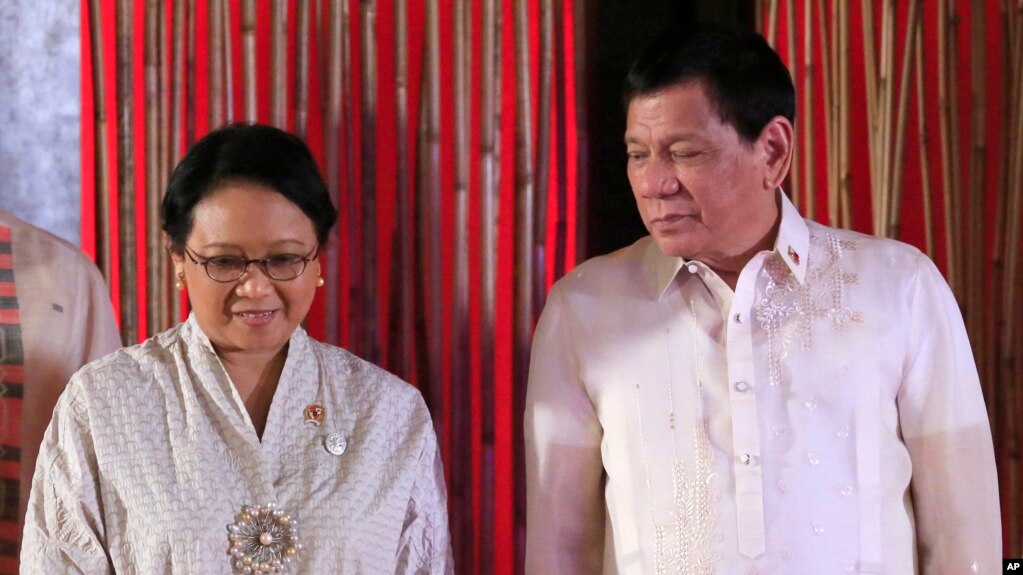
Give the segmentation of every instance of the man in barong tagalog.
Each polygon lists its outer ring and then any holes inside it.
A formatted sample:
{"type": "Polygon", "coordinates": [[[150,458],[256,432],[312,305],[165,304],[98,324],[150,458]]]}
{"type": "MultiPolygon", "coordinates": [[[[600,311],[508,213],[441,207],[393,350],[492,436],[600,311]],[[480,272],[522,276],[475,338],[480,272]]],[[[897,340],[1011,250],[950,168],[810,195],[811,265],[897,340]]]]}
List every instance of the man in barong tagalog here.
{"type": "Polygon", "coordinates": [[[417,389],[343,349],[312,340],[300,326],[323,282],[318,257],[338,216],[310,151],[300,139],[270,126],[235,125],[215,130],[193,145],[173,172],[160,212],[179,289],[187,289],[192,312],[186,321],[154,337],[90,363],[75,374],[57,404],[41,448],[28,509],[21,560],[24,573],[140,573],[165,575],[291,573],[448,575],[453,572],[442,465],[430,413],[417,389]]]}
{"type": "Polygon", "coordinates": [[[633,65],[625,83],[627,171],[638,208],[650,235],[623,249],[582,264],[554,286],[537,327],[529,376],[525,421],[528,503],[527,574],[767,574],[882,573],[887,575],[1001,573],[1001,537],[997,483],[990,428],[971,350],[955,299],[933,263],[912,246],[829,227],[804,219],[779,187],[788,173],[794,145],[795,90],[784,64],[761,37],[751,32],[718,28],[671,30],[657,37],[633,65]]]}

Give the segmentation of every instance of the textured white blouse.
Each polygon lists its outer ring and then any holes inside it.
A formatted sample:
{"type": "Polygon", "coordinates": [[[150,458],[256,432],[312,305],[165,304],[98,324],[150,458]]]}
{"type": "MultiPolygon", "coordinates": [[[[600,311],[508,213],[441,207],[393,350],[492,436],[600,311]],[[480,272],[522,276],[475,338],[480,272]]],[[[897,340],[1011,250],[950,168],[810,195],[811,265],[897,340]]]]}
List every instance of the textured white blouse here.
{"type": "Polygon", "coordinates": [[[452,565],[442,468],[430,415],[418,391],[381,369],[341,349],[311,340],[300,327],[291,338],[286,362],[260,442],[242,402],[206,336],[191,317],[188,321],[143,343],[89,364],[75,375],[59,401],[41,449],[27,515],[21,560],[24,573],[228,574],[233,572],[227,528],[246,505],[274,504],[297,522],[301,549],[286,573],[452,573],[452,565]],[[309,422],[309,405],[322,407],[319,425],[309,422]]]}
{"type": "Polygon", "coordinates": [[[706,575],[883,573],[887,575],[1000,573],[1001,534],[992,439],[976,370],[956,301],[934,265],[917,250],[904,244],[826,227],[804,220],[781,193],[782,217],[775,248],[756,255],[742,270],[734,292],[705,264],[664,256],[649,236],[622,250],[584,263],[554,287],[535,333],[525,419],[528,502],[527,573],[568,575],[597,573],[706,575]]]}

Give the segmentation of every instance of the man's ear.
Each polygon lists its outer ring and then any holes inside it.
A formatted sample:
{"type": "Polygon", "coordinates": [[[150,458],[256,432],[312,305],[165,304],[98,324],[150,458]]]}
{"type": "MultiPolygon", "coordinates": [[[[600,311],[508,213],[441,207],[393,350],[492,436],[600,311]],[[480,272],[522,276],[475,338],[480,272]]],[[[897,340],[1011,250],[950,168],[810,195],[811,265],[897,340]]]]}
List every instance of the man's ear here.
{"type": "Polygon", "coordinates": [[[776,116],[770,120],[761,132],[759,142],[764,152],[764,188],[773,190],[781,185],[787,175],[791,165],[794,142],[794,128],[790,121],[782,116],[776,116]]]}

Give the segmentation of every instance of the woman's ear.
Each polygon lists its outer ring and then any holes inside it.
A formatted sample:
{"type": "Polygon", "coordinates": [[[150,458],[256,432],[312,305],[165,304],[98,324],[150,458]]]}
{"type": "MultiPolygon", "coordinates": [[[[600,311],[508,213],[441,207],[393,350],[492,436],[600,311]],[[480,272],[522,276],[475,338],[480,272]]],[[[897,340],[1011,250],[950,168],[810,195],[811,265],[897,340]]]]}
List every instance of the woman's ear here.
{"type": "Polygon", "coordinates": [[[782,116],[777,116],[771,119],[761,132],[760,141],[765,153],[764,188],[773,190],[780,186],[787,175],[791,165],[794,141],[794,129],[790,121],[782,116]]]}
{"type": "Polygon", "coordinates": [[[164,242],[165,248],[171,260],[173,267],[173,272],[175,277],[183,276],[184,268],[184,255],[182,249],[175,249],[173,242],[170,237],[165,234],[163,238],[164,242]]]}

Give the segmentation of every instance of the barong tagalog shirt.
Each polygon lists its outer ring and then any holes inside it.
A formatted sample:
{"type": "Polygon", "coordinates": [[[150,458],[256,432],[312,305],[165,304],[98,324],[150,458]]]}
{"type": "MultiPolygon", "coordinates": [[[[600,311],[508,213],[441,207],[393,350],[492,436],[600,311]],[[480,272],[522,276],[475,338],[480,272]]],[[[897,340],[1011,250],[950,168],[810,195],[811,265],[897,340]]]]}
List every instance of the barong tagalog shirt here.
{"type": "Polygon", "coordinates": [[[86,366],[74,376],[58,405],[41,449],[26,521],[22,565],[29,573],[64,573],[229,574],[234,572],[227,525],[252,523],[258,507],[272,503],[291,520],[274,528],[263,544],[295,535],[301,546],[285,573],[396,573],[439,574],[452,572],[442,467],[430,415],[418,391],[379,368],[339,348],[312,341],[300,327],[290,339],[286,361],[260,442],[241,400],[210,343],[193,318],[141,345],[127,348],[86,366]]]}
{"type": "Polygon", "coordinates": [[[804,219],[780,192],[781,222],[774,250],[757,253],[741,272],[734,292],[705,264],[664,255],[650,236],[614,253],[585,262],[554,286],[535,332],[525,417],[528,498],[527,573],[716,574],[998,574],[1001,569],[1001,535],[995,467],[990,429],[971,351],[956,302],[938,270],[920,251],[901,243],[825,227],[804,219]]]}

